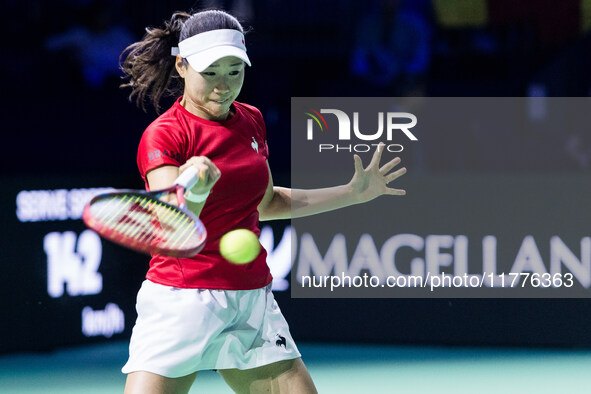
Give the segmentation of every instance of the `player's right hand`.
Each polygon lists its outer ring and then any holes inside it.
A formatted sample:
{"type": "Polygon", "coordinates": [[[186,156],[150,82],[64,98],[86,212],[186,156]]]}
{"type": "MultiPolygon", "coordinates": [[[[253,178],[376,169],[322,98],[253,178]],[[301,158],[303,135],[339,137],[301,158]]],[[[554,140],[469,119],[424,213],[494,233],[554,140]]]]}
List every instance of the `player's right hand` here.
{"type": "Polygon", "coordinates": [[[191,188],[191,192],[198,194],[208,193],[221,176],[221,172],[213,162],[208,158],[204,156],[193,156],[179,168],[179,172],[181,173],[191,166],[195,167],[198,171],[199,177],[199,181],[191,188]]]}

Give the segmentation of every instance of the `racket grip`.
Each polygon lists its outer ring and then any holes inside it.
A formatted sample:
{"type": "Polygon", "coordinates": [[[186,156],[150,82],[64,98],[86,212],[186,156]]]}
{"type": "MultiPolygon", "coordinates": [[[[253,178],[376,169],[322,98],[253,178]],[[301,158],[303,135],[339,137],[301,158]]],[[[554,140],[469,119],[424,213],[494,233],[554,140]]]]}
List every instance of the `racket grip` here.
{"type": "Polygon", "coordinates": [[[176,179],[173,184],[180,186],[184,189],[189,189],[193,187],[199,180],[198,170],[195,167],[191,166],[182,173],[176,179]]]}

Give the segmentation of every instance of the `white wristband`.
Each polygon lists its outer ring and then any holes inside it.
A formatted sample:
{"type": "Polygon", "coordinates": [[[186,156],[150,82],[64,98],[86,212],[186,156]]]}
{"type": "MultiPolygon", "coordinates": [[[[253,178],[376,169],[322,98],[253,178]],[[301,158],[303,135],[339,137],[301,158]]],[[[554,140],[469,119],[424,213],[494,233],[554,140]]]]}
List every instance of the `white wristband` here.
{"type": "Polygon", "coordinates": [[[192,193],[190,190],[185,193],[185,199],[194,203],[200,203],[204,202],[207,198],[209,194],[209,190],[205,193],[199,194],[192,193]]]}

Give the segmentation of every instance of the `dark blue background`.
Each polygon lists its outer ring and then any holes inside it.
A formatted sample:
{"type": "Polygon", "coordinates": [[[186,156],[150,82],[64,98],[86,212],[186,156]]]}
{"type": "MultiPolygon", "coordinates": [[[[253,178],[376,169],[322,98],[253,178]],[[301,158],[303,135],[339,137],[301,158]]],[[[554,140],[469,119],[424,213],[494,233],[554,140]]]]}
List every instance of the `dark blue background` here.
{"type": "MultiPolygon", "coordinates": [[[[292,1],[252,0],[245,16],[248,52],[254,66],[247,70],[245,84],[239,100],[259,106],[267,122],[271,164],[276,184],[290,186],[290,98],[296,96],[523,96],[543,94],[550,96],[589,96],[591,92],[591,35],[583,29],[582,1],[510,0],[474,1],[474,8],[461,11],[453,1],[292,1]],[[390,74],[382,61],[355,56],[383,39],[392,43],[389,63],[400,69],[390,74]],[[381,18],[391,12],[384,31],[363,30],[363,18],[381,18]],[[477,17],[476,4],[483,4],[487,15],[483,20],[477,17]],[[456,15],[459,23],[451,23],[444,15],[456,15]]],[[[93,51],[116,53],[141,36],[145,26],[158,26],[175,11],[208,6],[206,2],[178,1],[7,1],[2,1],[6,37],[0,43],[2,87],[1,123],[4,140],[0,157],[1,182],[8,191],[3,198],[1,306],[9,324],[3,323],[5,341],[0,351],[42,349],[86,341],[79,332],[79,300],[66,298],[49,305],[44,287],[43,255],[30,256],[27,246],[40,248],[39,239],[48,231],[83,230],[82,223],[26,225],[16,222],[14,200],[18,190],[108,186],[142,188],[134,157],[141,132],[157,116],[153,110],[144,113],[126,100],[128,92],[119,88],[120,77],[114,56],[92,60],[93,51]]],[[[291,300],[288,293],[277,293],[277,298],[297,340],[411,343],[454,345],[591,346],[589,300],[380,299],[366,300],[291,300]]],[[[105,268],[105,298],[95,300],[97,308],[113,297],[119,298],[127,313],[125,337],[131,332],[134,297],[146,270],[145,257],[112,248],[113,259],[122,261],[105,268]]],[[[589,134],[565,135],[560,145],[552,147],[561,152],[552,169],[587,174],[591,144],[589,134]]],[[[478,157],[454,160],[454,152],[428,157],[420,171],[433,173],[471,169],[481,171],[537,171],[524,164],[503,168],[494,163],[480,162],[478,157]]],[[[230,8],[242,2],[216,2],[230,8]]],[[[283,224],[273,223],[280,235],[283,224]]]]}

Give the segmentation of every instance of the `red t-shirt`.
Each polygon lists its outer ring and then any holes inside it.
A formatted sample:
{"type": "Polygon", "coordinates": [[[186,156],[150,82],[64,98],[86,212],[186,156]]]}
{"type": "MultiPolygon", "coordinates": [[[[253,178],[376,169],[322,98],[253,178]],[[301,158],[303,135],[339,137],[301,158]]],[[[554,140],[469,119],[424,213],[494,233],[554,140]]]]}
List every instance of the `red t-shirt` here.
{"type": "Polygon", "coordinates": [[[206,245],[201,252],[192,258],[176,258],[157,255],[152,256],[146,278],[154,282],[174,287],[243,290],[262,288],[273,280],[266,262],[267,253],[262,247],[259,255],[253,262],[243,265],[230,264],[219,254],[219,241],[224,234],[234,229],[245,228],[259,235],[257,207],[264,195],[269,179],[267,163],[268,153],[265,124],[259,110],[249,105],[237,102],[232,103],[237,113],[229,120],[220,122],[206,120],[193,115],[180,105],[180,98],[171,108],[156,119],[145,131],[140,141],[137,160],[139,169],[147,187],[146,172],[163,165],[180,166],[193,156],[206,156],[221,170],[221,177],[213,187],[200,215],[208,234],[206,245]]]}

